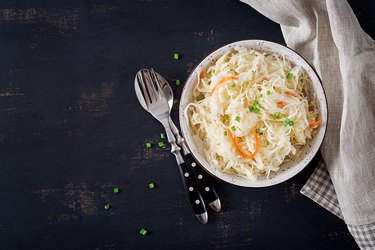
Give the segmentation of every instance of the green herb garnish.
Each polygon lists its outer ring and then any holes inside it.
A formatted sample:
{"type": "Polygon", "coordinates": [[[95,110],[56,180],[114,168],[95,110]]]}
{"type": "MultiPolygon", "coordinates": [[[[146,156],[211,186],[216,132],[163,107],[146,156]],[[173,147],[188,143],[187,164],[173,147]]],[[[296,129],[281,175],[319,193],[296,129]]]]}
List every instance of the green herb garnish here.
{"type": "Polygon", "coordinates": [[[230,118],[229,115],[224,115],[224,119],[227,120],[230,118]]]}
{"type": "Polygon", "coordinates": [[[227,131],[224,131],[224,136],[227,136],[227,131]]]}
{"type": "Polygon", "coordinates": [[[237,122],[240,122],[240,117],[238,116],[236,116],[235,119],[237,122]]]}
{"type": "Polygon", "coordinates": [[[180,86],[181,83],[180,80],[177,79],[175,82],[176,86],[180,86]]]}
{"type": "Polygon", "coordinates": [[[267,89],[266,94],[267,96],[271,94],[272,93],[268,90],[267,89]]]}
{"type": "Polygon", "coordinates": [[[232,131],[236,131],[236,127],[234,126],[232,126],[231,129],[232,131]]]}
{"type": "Polygon", "coordinates": [[[143,228],[140,230],[140,234],[144,236],[149,232],[145,229],[143,228]]]}
{"type": "Polygon", "coordinates": [[[161,133],[160,136],[161,139],[165,139],[166,137],[167,136],[163,133],[161,133]]]}
{"type": "Polygon", "coordinates": [[[173,57],[176,61],[177,60],[180,58],[180,55],[177,53],[174,53],[173,57]]]}
{"type": "Polygon", "coordinates": [[[260,109],[256,108],[254,110],[255,113],[259,113],[260,111],[260,109]]]}
{"type": "Polygon", "coordinates": [[[160,148],[165,148],[166,146],[166,144],[164,142],[160,141],[159,140],[158,145],[160,148]]]}
{"type": "Polygon", "coordinates": [[[252,106],[250,106],[249,109],[250,112],[253,112],[254,111],[254,107],[252,106]]]}
{"type": "Polygon", "coordinates": [[[287,79],[291,79],[293,76],[293,75],[290,71],[286,76],[287,79]]]}
{"type": "Polygon", "coordinates": [[[277,113],[279,114],[274,114],[273,117],[274,120],[279,119],[283,117],[283,114],[281,113],[277,113]]]}
{"type": "Polygon", "coordinates": [[[107,210],[111,208],[111,205],[109,204],[105,204],[104,207],[105,210],[107,210]]]}
{"type": "Polygon", "coordinates": [[[152,146],[150,142],[147,142],[146,144],[146,148],[151,148],[151,146],[152,146]]]}
{"type": "Polygon", "coordinates": [[[155,188],[155,184],[152,182],[151,182],[148,184],[150,189],[154,189],[155,188]]]}
{"type": "Polygon", "coordinates": [[[116,187],[114,188],[113,189],[113,193],[119,193],[120,191],[121,190],[117,187],[116,187]]]}
{"type": "Polygon", "coordinates": [[[234,84],[233,82],[231,85],[231,88],[235,88],[236,86],[235,82],[234,84]]]}
{"type": "Polygon", "coordinates": [[[293,126],[294,124],[294,122],[290,120],[287,118],[286,118],[283,123],[283,124],[285,127],[289,125],[289,126],[293,126]]]}

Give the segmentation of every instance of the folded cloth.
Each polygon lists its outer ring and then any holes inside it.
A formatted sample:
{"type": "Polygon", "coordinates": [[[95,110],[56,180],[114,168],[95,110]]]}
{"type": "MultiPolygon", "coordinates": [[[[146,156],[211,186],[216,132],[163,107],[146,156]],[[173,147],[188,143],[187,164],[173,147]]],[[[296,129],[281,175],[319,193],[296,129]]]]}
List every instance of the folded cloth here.
{"type": "Polygon", "coordinates": [[[329,113],[326,136],[321,148],[321,152],[324,161],[319,164],[301,192],[339,217],[344,219],[357,243],[362,249],[375,249],[375,128],[374,124],[375,108],[375,43],[361,28],[357,19],[349,5],[345,0],[271,0],[267,1],[251,0],[241,0],[272,20],[280,24],[286,44],[304,57],[315,69],[321,78],[327,96],[329,113]]]}

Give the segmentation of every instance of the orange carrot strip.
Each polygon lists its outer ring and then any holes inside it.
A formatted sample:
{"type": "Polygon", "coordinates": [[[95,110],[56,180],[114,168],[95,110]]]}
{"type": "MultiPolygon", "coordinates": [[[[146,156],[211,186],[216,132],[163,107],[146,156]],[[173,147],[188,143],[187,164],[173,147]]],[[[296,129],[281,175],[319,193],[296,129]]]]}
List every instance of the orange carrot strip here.
{"type": "Polygon", "coordinates": [[[277,101],[279,102],[276,102],[277,106],[281,108],[285,106],[286,105],[285,102],[281,101],[277,101]]]}
{"type": "Polygon", "coordinates": [[[232,144],[232,145],[237,153],[238,154],[242,157],[245,158],[252,158],[258,153],[260,146],[259,138],[258,138],[255,127],[252,129],[255,141],[255,149],[253,153],[251,154],[246,154],[243,152],[242,151],[237,144],[230,130],[228,129],[226,129],[232,144]]]}
{"type": "Polygon", "coordinates": [[[290,96],[298,97],[297,96],[297,94],[293,92],[286,91],[286,92],[283,93],[290,96]]]}
{"type": "Polygon", "coordinates": [[[246,108],[248,107],[248,99],[246,98],[244,99],[244,103],[243,107],[246,108]]]}
{"type": "Polygon", "coordinates": [[[218,88],[224,83],[230,80],[238,80],[238,78],[233,76],[226,76],[228,77],[223,77],[214,87],[211,91],[210,95],[211,94],[212,95],[217,88],[218,88]]]}
{"type": "Polygon", "coordinates": [[[313,123],[309,124],[309,128],[312,128],[316,127],[321,124],[321,120],[319,120],[313,123]]]}
{"type": "Polygon", "coordinates": [[[203,69],[200,73],[199,77],[200,79],[204,78],[204,74],[205,76],[203,69]]]}

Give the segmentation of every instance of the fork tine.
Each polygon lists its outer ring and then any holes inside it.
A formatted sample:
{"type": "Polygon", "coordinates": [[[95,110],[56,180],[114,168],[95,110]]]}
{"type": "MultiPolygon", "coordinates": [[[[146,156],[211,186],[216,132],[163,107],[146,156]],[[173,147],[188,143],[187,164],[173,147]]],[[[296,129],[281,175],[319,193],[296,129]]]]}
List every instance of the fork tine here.
{"type": "Polygon", "coordinates": [[[159,98],[159,94],[156,88],[154,78],[153,80],[153,75],[151,70],[147,70],[147,86],[151,99],[152,102],[154,102],[158,100],[159,98]]]}
{"type": "Polygon", "coordinates": [[[143,74],[144,70],[142,69],[137,73],[137,77],[138,83],[140,86],[140,88],[147,106],[150,105],[151,101],[148,91],[145,85],[144,76],[143,74]]]}
{"type": "Polygon", "coordinates": [[[154,70],[153,69],[152,67],[151,69],[151,73],[155,84],[157,88],[157,92],[159,97],[161,98],[164,94],[162,91],[161,87],[160,82],[154,70]]]}

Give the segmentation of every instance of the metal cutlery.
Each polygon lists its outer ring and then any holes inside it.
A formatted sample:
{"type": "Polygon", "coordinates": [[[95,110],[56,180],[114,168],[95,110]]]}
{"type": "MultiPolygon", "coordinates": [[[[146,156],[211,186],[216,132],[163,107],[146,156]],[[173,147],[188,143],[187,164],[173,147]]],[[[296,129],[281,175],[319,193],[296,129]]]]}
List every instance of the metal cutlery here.
{"type": "MultiPolygon", "coordinates": [[[[171,129],[173,133],[177,139],[177,143],[181,146],[182,150],[188,165],[191,166],[191,169],[196,179],[197,184],[200,191],[204,199],[208,204],[214,212],[219,212],[221,209],[221,203],[219,198],[214,188],[207,182],[207,178],[206,174],[200,165],[193,157],[190,152],[189,148],[186,146],[184,138],[180,136],[179,130],[178,129],[169,115],[169,122],[171,129]]],[[[166,79],[156,72],[154,72],[166,99],[168,103],[169,107],[169,114],[173,106],[173,102],[174,98],[172,89],[166,79]]]]}
{"type": "Polygon", "coordinates": [[[176,139],[171,129],[169,121],[170,108],[162,90],[158,78],[153,70],[143,69],[137,73],[135,80],[135,91],[140,104],[160,122],[164,126],[168,141],[171,145],[171,153],[175,155],[179,168],[179,170],[185,190],[196,217],[202,224],[206,224],[208,220],[208,215],[200,191],[198,190],[196,182],[190,169],[184,161],[180,152],[181,148],[176,144],[176,139]]]}

